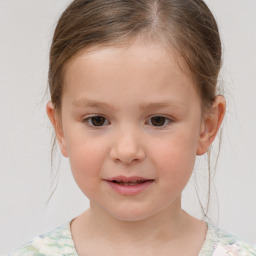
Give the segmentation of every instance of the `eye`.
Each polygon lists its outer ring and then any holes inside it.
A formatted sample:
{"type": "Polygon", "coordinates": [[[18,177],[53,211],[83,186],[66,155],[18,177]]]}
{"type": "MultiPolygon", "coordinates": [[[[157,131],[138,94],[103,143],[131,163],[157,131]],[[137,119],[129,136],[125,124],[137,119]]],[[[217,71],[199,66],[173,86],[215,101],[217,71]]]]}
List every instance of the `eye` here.
{"type": "Polygon", "coordinates": [[[106,125],[106,122],[108,122],[107,119],[102,116],[98,116],[100,115],[96,116],[92,116],[85,119],[84,118],[84,122],[88,123],[89,126],[98,127],[106,125]]]}
{"type": "Polygon", "coordinates": [[[168,125],[171,121],[169,118],[162,116],[155,116],[150,118],[150,122],[153,126],[160,127],[168,125]]]}

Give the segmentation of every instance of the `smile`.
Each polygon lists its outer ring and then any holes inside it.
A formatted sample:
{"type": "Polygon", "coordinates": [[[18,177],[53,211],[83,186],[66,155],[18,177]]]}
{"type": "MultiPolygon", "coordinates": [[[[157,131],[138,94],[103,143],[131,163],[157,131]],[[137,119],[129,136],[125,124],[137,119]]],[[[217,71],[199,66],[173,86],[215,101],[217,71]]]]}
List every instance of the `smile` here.
{"type": "Polygon", "coordinates": [[[110,179],[104,180],[109,186],[113,191],[119,194],[127,196],[132,196],[137,195],[141,193],[151,186],[154,182],[156,180],[152,179],[149,179],[141,177],[137,177],[133,176],[134,177],[117,176],[119,177],[114,177],[110,179]]]}
{"type": "Polygon", "coordinates": [[[111,182],[117,183],[123,185],[135,185],[140,184],[146,181],[144,180],[137,180],[133,182],[128,182],[118,181],[115,180],[111,182]]]}

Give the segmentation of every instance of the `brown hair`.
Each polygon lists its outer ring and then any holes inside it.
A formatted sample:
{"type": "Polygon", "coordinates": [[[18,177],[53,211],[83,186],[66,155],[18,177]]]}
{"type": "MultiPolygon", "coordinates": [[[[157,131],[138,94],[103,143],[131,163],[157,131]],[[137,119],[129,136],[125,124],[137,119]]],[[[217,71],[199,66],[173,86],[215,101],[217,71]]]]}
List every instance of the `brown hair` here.
{"type": "Polygon", "coordinates": [[[162,42],[164,45],[174,47],[177,52],[182,56],[185,61],[186,67],[194,81],[195,87],[200,97],[203,110],[210,109],[216,97],[217,83],[219,73],[221,66],[222,48],[218,28],[215,19],[206,4],[201,0],[74,0],[67,8],[59,19],[54,35],[50,51],[49,84],[51,99],[57,112],[61,111],[61,102],[63,91],[63,77],[66,64],[75,56],[85,50],[93,46],[120,46],[133,39],[140,37],[146,40],[153,40],[162,42]]]}

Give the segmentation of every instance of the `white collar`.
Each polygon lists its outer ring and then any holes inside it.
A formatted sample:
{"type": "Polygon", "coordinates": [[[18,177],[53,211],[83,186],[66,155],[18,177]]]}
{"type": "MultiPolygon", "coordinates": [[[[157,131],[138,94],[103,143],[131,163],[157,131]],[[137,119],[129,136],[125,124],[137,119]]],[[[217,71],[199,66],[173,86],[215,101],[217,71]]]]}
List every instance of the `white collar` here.
{"type": "Polygon", "coordinates": [[[215,250],[212,256],[230,256],[230,253],[229,255],[227,248],[226,250],[223,246],[219,245],[218,245],[215,250]]]}

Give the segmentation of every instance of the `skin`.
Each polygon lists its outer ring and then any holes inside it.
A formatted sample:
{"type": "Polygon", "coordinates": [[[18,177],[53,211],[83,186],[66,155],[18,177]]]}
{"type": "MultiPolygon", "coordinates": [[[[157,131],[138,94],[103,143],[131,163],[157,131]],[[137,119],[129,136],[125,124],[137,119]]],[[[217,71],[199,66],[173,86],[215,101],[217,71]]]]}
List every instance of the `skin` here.
{"type": "Polygon", "coordinates": [[[71,223],[72,235],[79,255],[93,254],[119,255],[122,249],[122,255],[166,255],[172,252],[181,255],[197,255],[205,238],[207,228],[205,223],[190,216],[181,209],[181,194],[192,174],[196,156],[206,153],[217,133],[225,113],[225,98],[218,95],[208,115],[203,116],[199,97],[194,87],[192,79],[183,72],[177,62],[182,63],[182,60],[172,48],[167,50],[160,44],[137,40],[124,47],[95,48],[95,51],[84,52],[72,59],[68,64],[65,71],[61,114],[57,114],[51,101],[47,105],[47,113],[54,127],[62,155],[69,158],[74,179],[81,190],[90,200],[90,208],[71,223]],[[104,180],[118,175],[131,176],[142,176],[155,181],[147,189],[134,196],[125,196],[116,193],[104,180]],[[101,126],[93,126],[91,115],[104,117],[101,126]],[[89,101],[107,103],[109,107],[97,105],[87,106],[89,101]],[[164,106],[139,107],[150,103],[164,103],[164,106]],[[155,125],[155,116],[161,116],[160,126],[155,125]],[[184,249],[184,243],[190,244],[184,249]]]}

